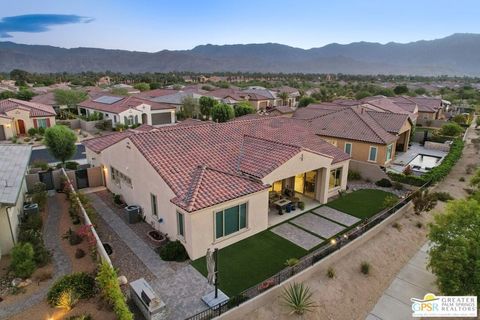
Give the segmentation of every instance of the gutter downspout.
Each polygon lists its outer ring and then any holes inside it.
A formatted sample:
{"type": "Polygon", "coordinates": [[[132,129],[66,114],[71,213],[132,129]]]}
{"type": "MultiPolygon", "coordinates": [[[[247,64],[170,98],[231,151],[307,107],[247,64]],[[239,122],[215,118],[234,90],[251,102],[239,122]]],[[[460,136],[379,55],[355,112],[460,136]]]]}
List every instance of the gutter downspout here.
{"type": "Polygon", "coordinates": [[[11,222],[9,214],[9,209],[13,208],[11,207],[6,207],[6,212],[9,225],[9,227],[12,239],[13,245],[17,245],[16,244],[14,233],[13,231],[11,222]]]}

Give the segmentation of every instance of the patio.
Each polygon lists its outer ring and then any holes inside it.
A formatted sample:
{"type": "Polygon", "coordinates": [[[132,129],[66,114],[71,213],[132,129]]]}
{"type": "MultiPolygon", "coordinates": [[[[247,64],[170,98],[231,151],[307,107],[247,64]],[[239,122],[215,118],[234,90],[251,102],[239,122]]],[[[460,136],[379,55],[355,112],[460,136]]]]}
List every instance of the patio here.
{"type": "Polygon", "coordinates": [[[402,173],[407,165],[414,159],[419,155],[425,155],[435,157],[439,157],[443,159],[448,153],[444,151],[432,149],[428,149],[418,143],[412,143],[409,149],[405,152],[397,152],[393,163],[389,166],[387,170],[392,171],[398,173],[402,173]]]}
{"type": "Polygon", "coordinates": [[[278,212],[278,209],[271,207],[269,208],[268,217],[268,227],[274,226],[293,218],[298,216],[315,208],[321,205],[321,203],[313,199],[298,193],[295,193],[295,197],[299,198],[301,203],[302,201],[305,206],[303,210],[300,210],[298,207],[294,210],[288,213],[284,211],[284,212],[281,216],[278,212]]]}

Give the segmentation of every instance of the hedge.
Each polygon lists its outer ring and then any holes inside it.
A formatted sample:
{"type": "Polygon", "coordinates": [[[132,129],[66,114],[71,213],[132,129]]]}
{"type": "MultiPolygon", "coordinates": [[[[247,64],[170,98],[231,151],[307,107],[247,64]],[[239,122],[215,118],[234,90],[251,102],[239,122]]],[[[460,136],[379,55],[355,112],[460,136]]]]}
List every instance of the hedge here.
{"type": "Polygon", "coordinates": [[[117,275],[116,271],[106,262],[102,262],[99,266],[99,270],[97,274],[96,280],[103,296],[113,307],[114,312],[119,320],[133,320],[133,315],[127,306],[126,299],[122,292],[118,282],[117,275]]]}
{"type": "Polygon", "coordinates": [[[451,145],[449,153],[445,156],[441,164],[421,176],[407,175],[396,173],[389,172],[388,175],[392,180],[416,186],[420,186],[430,181],[433,183],[442,180],[450,172],[452,168],[455,164],[461,157],[464,146],[464,142],[461,138],[456,138],[451,145]]]}

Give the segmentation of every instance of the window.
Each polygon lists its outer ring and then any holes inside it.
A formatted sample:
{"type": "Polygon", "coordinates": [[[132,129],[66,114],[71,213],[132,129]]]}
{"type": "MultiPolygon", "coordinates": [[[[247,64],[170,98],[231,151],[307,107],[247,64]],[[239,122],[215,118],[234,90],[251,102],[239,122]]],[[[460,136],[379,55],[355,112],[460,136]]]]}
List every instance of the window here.
{"type": "Polygon", "coordinates": [[[341,185],[342,168],[338,168],[330,170],[329,187],[329,189],[334,189],[332,188],[340,187],[341,185]]]}
{"type": "Polygon", "coordinates": [[[184,237],[185,230],[184,229],[184,217],[183,213],[177,211],[177,232],[180,236],[184,237]]]}
{"type": "Polygon", "coordinates": [[[377,158],[377,147],[370,146],[369,155],[368,161],[375,162],[376,162],[377,158]]]}
{"type": "Polygon", "coordinates": [[[150,194],[151,202],[151,209],[152,215],[157,216],[158,216],[157,203],[157,199],[156,195],[152,194],[150,194]]]}
{"type": "Polygon", "coordinates": [[[118,116],[114,115],[114,121],[112,122],[116,123],[117,121],[117,117],[118,116]]]}
{"type": "Polygon", "coordinates": [[[345,143],[344,148],[344,152],[350,155],[351,157],[352,153],[352,143],[345,143]]]}
{"type": "Polygon", "coordinates": [[[393,144],[391,144],[387,146],[386,153],[386,161],[390,161],[392,158],[393,144]]]}
{"type": "Polygon", "coordinates": [[[215,213],[215,238],[218,239],[222,237],[227,236],[234,233],[246,228],[247,226],[247,205],[248,204],[244,203],[239,205],[222,210],[215,213]]]}
{"type": "Polygon", "coordinates": [[[269,191],[282,192],[283,186],[283,180],[279,180],[279,181],[274,182],[272,186],[271,186],[269,191]]]}
{"type": "Polygon", "coordinates": [[[134,123],[137,124],[138,124],[138,115],[135,115],[135,116],[134,120],[135,118],[134,123]]]}
{"type": "Polygon", "coordinates": [[[114,166],[111,166],[112,182],[113,180],[116,184],[120,185],[121,182],[125,183],[127,185],[131,188],[133,188],[132,182],[130,177],[129,179],[129,177],[113,167],[114,166]]]}
{"type": "Polygon", "coordinates": [[[40,128],[47,128],[47,120],[45,119],[37,119],[37,127],[40,128]]]}

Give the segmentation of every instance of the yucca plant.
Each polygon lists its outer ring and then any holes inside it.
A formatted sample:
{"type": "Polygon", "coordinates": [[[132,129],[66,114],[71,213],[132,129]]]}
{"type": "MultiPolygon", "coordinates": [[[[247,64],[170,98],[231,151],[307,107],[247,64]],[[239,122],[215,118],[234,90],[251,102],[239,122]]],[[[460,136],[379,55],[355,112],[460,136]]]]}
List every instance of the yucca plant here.
{"type": "Polygon", "coordinates": [[[302,315],[307,312],[312,312],[317,306],[314,302],[312,298],[312,294],[309,287],[304,285],[303,283],[294,283],[285,288],[282,294],[282,299],[283,305],[287,306],[291,310],[290,314],[295,314],[302,315]]]}
{"type": "Polygon", "coordinates": [[[64,309],[69,312],[78,301],[78,295],[71,289],[65,289],[60,295],[57,300],[55,304],[55,307],[63,309],[64,309]]]}

